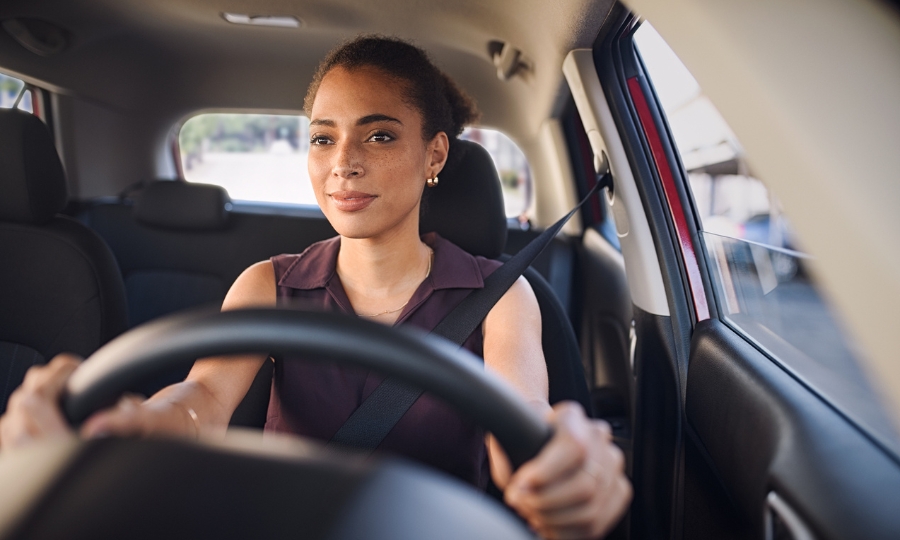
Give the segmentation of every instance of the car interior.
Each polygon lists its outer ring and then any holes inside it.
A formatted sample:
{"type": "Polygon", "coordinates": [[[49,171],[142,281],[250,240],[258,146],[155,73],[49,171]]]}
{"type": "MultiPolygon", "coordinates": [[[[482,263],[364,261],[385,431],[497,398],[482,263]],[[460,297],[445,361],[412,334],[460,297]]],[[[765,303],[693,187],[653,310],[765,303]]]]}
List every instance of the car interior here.
{"type": "MultiPolygon", "coordinates": [[[[246,267],[281,253],[297,253],[336,234],[316,205],[239,199],[222,185],[191,180],[191,158],[179,134],[190,119],[206,114],[303,115],[303,96],[318,62],[334,46],[363,32],[397,36],[421,46],[480,105],[481,127],[505,134],[527,159],[528,172],[516,181],[527,197],[524,211],[510,215],[506,172],[488,143],[459,140],[435,190],[424,190],[421,233],[436,232],[474,255],[507,261],[578,204],[609,172],[612,184],[587,200],[524,274],[540,304],[550,404],[570,399],[610,425],[634,489],[634,501],[608,538],[838,539],[900,537],[900,442],[895,404],[900,391],[881,370],[891,323],[860,323],[857,301],[883,307],[894,297],[846,286],[839,260],[816,233],[816,223],[850,218],[808,210],[809,199],[829,191],[782,172],[804,170],[768,146],[730,88],[711,72],[759,64],[766,29],[797,14],[806,38],[840,21],[856,39],[878,34],[884,78],[869,101],[889,100],[890,82],[899,82],[900,11],[888,2],[833,0],[814,14],[807,1],[791,0],[781,8],[685,0],[680,11],[653,0],[570,0],[559,2],[240,0],[6,0],[0,7],[0,411],[29,368],[67,351],[88,359],[72,379],[62,405],[75,425],[125,392],[147,395],[184,378],[196,357],[242,352],[299,353],[383,371],[442,397],[493,433],[519,464],[536,454],[548,436],[547,425],[473,359],[436,338],[355,319],[291,310],[217,314],[228,288],[246,267]],[[698,80],[740,138],[734,154],[696,161],[722,145],[687,153],[682,117],[657,71],[648,30],[651,24],[683,52],[698,80]],[[778,224],[782,203],[728,186],[757,176],[780,197],[791,220],[790,242],[778,224]],[[766,209],[724,226],[721,217],[738,211],[714,202],[730,189],[747,205],[763,200],[766,209]]],[[[296,437],[261,438],[272,379],[272,362],[266,362],[233,418],[225,441],[106,439],[55,441],[26,452],[0,451],[0,538],[194,537],[415,538],[531,538],[534,533],[506,507],[494,485],[484,494],[423,466],[385,455],[372,459],[296,437]]],[[[737,90],[757,89],[760,123],[787,109],[751,73],[737,90]]],[[[886,105],[868,140],[899,140],[897,105],[886,105]]],[[[798,89],[856,65],[811,63],[798,89]]],[[[899,159],[873,141],[873,168],[899,159]]],[[[806,137],[788,118],[778,137],[806,137]]]]}

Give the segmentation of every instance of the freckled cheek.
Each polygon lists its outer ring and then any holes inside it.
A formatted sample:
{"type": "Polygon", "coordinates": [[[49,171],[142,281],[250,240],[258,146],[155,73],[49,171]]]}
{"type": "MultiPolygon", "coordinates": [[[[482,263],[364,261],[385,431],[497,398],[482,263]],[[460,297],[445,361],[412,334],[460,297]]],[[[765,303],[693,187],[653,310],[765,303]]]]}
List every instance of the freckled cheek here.
{"type": "MultiPolygon", "coordinates": [[[[389,189],[396,191],[416,191],[420,181],[421,172],[417,166],[417,162],[408,155],[400,156],[384,156],[376,159],[379,172],[379,177],[385,182],[389,184],[389,189]]],[[[424,179],[421,179],[421,183],[424,184],[424,179]]]]}
{"type": "MultiPolygon", "coordinates": [[[[415,167],[410,166],[408,160],[384,158],[378,160],[378,167],[377,182],[383,195],[389,195],[387,202],[390,206],[404,209],[417,201],[421,194],[417,189],[419,183],[418,178],[419,174],[415,167]]],[[[374,172],[372,167],[367,172],[374,172]]]]}

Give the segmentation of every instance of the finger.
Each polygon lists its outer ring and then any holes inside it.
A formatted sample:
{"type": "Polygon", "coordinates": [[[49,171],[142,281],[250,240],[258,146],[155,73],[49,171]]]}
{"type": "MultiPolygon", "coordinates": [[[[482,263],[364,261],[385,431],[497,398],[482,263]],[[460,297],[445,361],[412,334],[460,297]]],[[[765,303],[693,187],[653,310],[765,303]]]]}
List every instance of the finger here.
{"type": "Polygon", "coordinates": [[[555,429],[554,434],[550,441],[535,458],[523,465],[513,476],[511,484],[527,488],[539,488],[551,482],[559,480],[574,473],[582,466],[588,456],[593,428],[580,406],[570,401],[555,405],[549,419],[555,429]]]}
{"type": "Polygon", "coordinates": [[[577,473],[539,489],[533,489],[521,494],[520,505],[532,508],[536,511],[542,513],[565,509],[578,505],[586,504],[596,495],[597,491],[603,488],[609,481],[598,481],[597,477],[582,469],[577,473]]]}
{"type": "Polygon", "coordinates": [[[611,431],[607,422],[584,419],[588,425],[578,427],[587,429],[588,440],[584,440],[579,434],[577,438],[579,442],[586,445],[587,455],[577,470],[568,475],[559,477],[556,481],[548,483],[534,490],[535,494],[550,503],[554,501],[558,502],[553,506],[558,506],[583,499],[579,494],[583,494],[586,487],[591,486],[593,490],[602,490],[618,475],[624,474],[624,454],[611,440],[611,431]],[[570,490],[574,490],[572,494],[576,499],[572,500],[565,498],[570,490]]]}
{"type": "Polygon", "coordinates": [[[69,377],[81,362],[79,357],[69,354],[59,354],[44,366],[34,366],[27,371],[22,385],[13,392],[8,401],[6,411],[0,424],[0,445],[6,448],[23,445],[35,439],[71,434],[71,430],[62,415],[58,405],[58,399],[69,377]]]}
{"type": "MultiPolygon", "coordinates": [[[[608,424],[577,418],[576,414],[573,420],[579,424],[575,429],[583,429],[588,437],[589,455],[578,470],[567,476],[563,476],[538,488],[509,491],[508,501],[534,528],[549,538],[592,538],[612,527],[626,509],[631,496],[630,485],[624,475],[624,456],[619,448],[612,443],[608,424]]],[[[558,431],[562,432],[567,430],[564,418],[558,431]]]]}
{"type": "Polygon", "coordinates": [[[81,361],[80,357],[72,354],[64,353],[56,356],[49,362],[42,366],[34,366],[27,371],[21,387],[27,392],[37,394],[46,399],[56,399],[61,393],[71,373],[77,368],[81,361]]]}
{"type": "Polygon", "coordinates": [[[28,439],[54,435],[69,434],[70,430],[59,409],[55,398],[49,399],[37,392],[20,387],[10,397],[7,411],[4,416],[6,428],[3,434],[3,441],[7,444],[18,444],[24,442],[28,439]]]}
{"type": "Polygon", "coordinates": [[[631,500],[632,494],[631,485],[623,475],[616,478],[609,488],[597,494],[589,503],[553,512],[542,513],[539,519],[540,526],[543,530],[552,531],[552,536],[560,538],[595,538],[603,535],[613,528],[621,519],[625,513],[631,500]]]}
{"type": "Polygon", "coordinates": [[[21,418],[30,436],[37,439],[71,433],[71,429],[63,416],[55,398],[51,400],[36,394],[27,394],[20,402],[17,416],[21,418]]]}
{"type": "Polygon", "coordinates": [[[617,445],[610,443],[606,447],[598,459],[598,463],[606,470],[614,472],[617,474],[624,474],[626,462],[624,453],[617,445]]]}
{"type": "Polygon", "coordinates": [[[12,448],[25,445],[33,441],[49,435],[54,435],[68,433],[67,428],[63,425],[60,429],[48,431],[44,430],[40,419],[36,419],[34,415],[26,411],[20,407],[20,409],[14,413],[5,415],[0,421],[0,448],[12,448]]]}
{"type": "Polygon", "coordinates": [[[23,417],[6,414],[0,419],[0,449],[5,449],[17,447],[30,441],[31,437],[23,421],[23,417]]]}
{"type": "Polygon", "coordinates": [[[543,526],[558,530],[565,528],[575,528],[589,526],[593,523],[594,519],[600,514],[599,502],[601,498],[597,493],[593,493],[583,504],[579,504],[541,513],[541,522],[543,526]]]}
{"type": "Polygon", "coordinates": [[[612,442],[600,441],[594,445],[594,457],[587,459],[583,468],[578,473],[567,479],[550,485],[543,489],[532,492],[530,500],[526,499],[526,504],[532,505],[541,512],[551,525],[561,525],[568,521],[576,521],[582,516],[577,509],[585,506],[601,504],[605,509],[613,511],[630,501],[630,485],[624,474],[624,453],[612,442]],[[622,495],[627,491],[628,496],[622,495]]]}
{"type": "Polygon", "coordinates": [[[512,495],[525,496],[543,488],[553,482],[564,480],[578,471],[585,458],[586,450],[568,440],[562,440],[556,436],[536,458],[525,464],[513,474],[507,489],[512,495]]]}
{"type": "Polygon", "coordinates": [[[140,404],[144,401],[140,396],[126,395],[121,398],[115,407],[94,414],[84,423],[80,431],[82,437],[93,438],[113,435],[126,437],[142,435],[147,432],[146,420],[140,404]]]}
{"type": "Polygon", "coordinates": [[[590,421],[592,426],[599,434],[603,440],[608,441],[612,441],[613,438],[611,425],[604,420],[595,419],[590,421]]]}

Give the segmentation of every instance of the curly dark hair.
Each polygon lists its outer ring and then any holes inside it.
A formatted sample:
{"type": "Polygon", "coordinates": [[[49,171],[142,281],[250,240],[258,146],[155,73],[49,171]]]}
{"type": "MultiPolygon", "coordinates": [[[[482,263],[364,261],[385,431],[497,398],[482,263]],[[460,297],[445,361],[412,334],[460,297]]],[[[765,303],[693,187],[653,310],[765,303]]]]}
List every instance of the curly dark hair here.
{"type": "Polygon", "coordinates": [[[419,111],[423,119],[423,138],[428,141],[441,131],[445,132],[452,143],[461,133],[466,125],[476,122],[480,117],[480,112],[472,99],[432,62],[425,51],[401,39],[377,35],[362,35],[335,48],[321,61],[315,73],[304,100],[304,109],[309,116],[317,92],[324,76],[334,68],[341,67],[351,70],[355,68],[370,67],[380,70],[389,76],[405,83],[404,99],[419,111]]]}

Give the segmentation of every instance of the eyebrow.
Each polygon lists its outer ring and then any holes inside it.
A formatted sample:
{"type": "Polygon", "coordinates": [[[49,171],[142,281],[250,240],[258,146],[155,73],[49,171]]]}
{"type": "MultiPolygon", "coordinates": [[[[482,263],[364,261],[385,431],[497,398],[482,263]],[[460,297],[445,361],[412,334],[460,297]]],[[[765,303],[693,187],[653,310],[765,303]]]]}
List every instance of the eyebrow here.
{"type": "MultiPolygon", "coordinates": [[[[378,113],[365,116],[359,119],[356,123],[357,126],[362,126],[378,122],[389,122],[396,123],[402,126],[403,124],[399,119],[383,114],[378,113]]],[[[336,125],[335,121],[328,119],[316,119],[310,122],[310,126],[320,126],[335,127],[336,125]]]]}
{"type": "Polygon", "coordinates": [[[363,117],[359,119],[356,123],[357,126],[361,126],[373,123],[380,122],[390,122],[399,124],[402,126],[402,122],[398,119],[382,114],[372,114],[363,117]]]}

